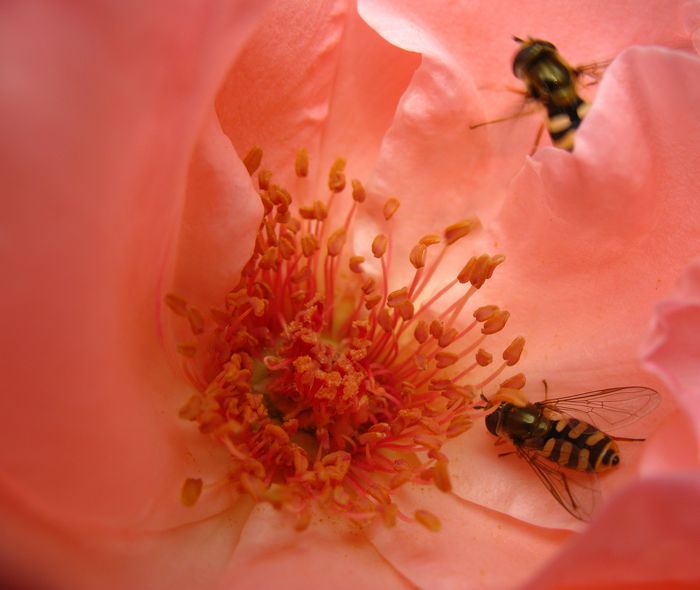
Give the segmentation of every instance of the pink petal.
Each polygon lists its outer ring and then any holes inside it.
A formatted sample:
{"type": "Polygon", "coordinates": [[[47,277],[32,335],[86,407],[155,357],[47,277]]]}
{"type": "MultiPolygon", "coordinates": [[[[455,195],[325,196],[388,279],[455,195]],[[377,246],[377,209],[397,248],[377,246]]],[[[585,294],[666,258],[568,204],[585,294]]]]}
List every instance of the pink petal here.
{"type": "MultiPolygon", "coordinates": [[[[131,525],[156,510],[166,487],[170,504],[177,506],[178,487],[172,488],[175,472],[185,477],[182,432],[168,407],[180,403],[187,387],[167,366],[158,335],[159,310],[166,285],[161,281],[173,262],[167,250],[181,221],[189,159],[222,74],[261,11],[262,2],[189,2],[174,11],[170,3],[158,2],[135,6],[121,3],[92,6],[22,2],[3,5],[0,37],[6,61],[2,110],[6,121],[2,141],[5,190],[13,197],[3,201],[3,267],[11,280],[3,296],[3,333],[12,338],[3,345],[5,365],[1,411],[5,418],[0,455],[3,490],[25,502],[28,511],[53,522],[131,525]]],[[[207,187],[191,183],[188,198],[212,199],[207,187]]],[[[240,227],[244,237],[251,228],[240,227]]]]}
{"type": "Polygon", "coordinates": [[[673,393],[690,420],[696,436],[700,441],[700,351],[698,347],[700,330],[700,260],[696,260],[689,266],[676,289],[670,296],[657,304],[652,322],[651,332],[642,354],[646,368],[656,373],[666,384],[673,393]]]}
{"type": "MultiPolygon", "coordinates": [[[[697,231],[699,181],[695,173],[700,146],[700,90],[691,81],[700,77],[700,60],[659,49],[631,49],[620,56],[607,73],[573,155],[553,148],[541,150],[517,179],[502,212],[494,241],[508,258],[493,283],[484,287],[484,296],[512,311],[510,329],[527,337],[526,355],[517,368],[528,376],[530,396],[538,400],[544,392],[539,380],[546,378],[553,396],[606,387],[654,383],[637,368],[637,350],[643,339],[654,302],[669,289],[689,259],[700,250],[700,238],[697,231]]],[[[515,469],[499,488],[471,486],[463,492],[469,499],[538,523],[560,526],[532,495],[530,507],[494,490],[520,487],[520,472],[515,469]]],[[[646,420],[628,427],[629,436],[649,434],[672,408],[672,400],[665,399],[665,404],[646,420]]],[[[615,488],[632,474],[622,472],[601,477],[603,486],[615,488]]],[[[461,461],[486,461],[471,454],[467,442],[454,453],[461,461]]],[[[488,473],[485,465],[475,473],[488,473]]]]}
{"type": "Polygon", "coordinates": [[[696,52],[700,52],[700,3],[696,0],[688,0],[683,7],[683,19],[687,30],[696,52]]]}
{"type": "Polygon", "coordinates": [[[673,474],[679,472],[688,472],[699,468],[700,464],[695,426],[691,421],[686,413],[681,410],[676,410],[665,418],[651,439],[648,439],[644,446],[645,450],[643,460],[640,466],[640,473],[644,476],[653,476],[673,474]]]}
{"type": "Polygon", "coordinates": [[[327,516],[313,519],[308,529],[300,533],[293,528],[293,521],[266,505],[260,505],[255,508],[243,530],[220,583],[221,589],[242,588],[283,588],[291,590],[303,590],[309,588],[332,588],[340,590],[349,590],[357,588],[380,588],[390,590],[408,589],[413,587],[381,555],[368,541],[361,529],[343,520],[334,520],[327,516]]]}
{"type": "Polygon", "coordinates": [[[76,590],[92,590],[96,588],[107,590],[162,588],[181,590],[204,587],[216,587],[229,562],[251,508],[250,504],[244,503],[199,522],[162,529],[131,530],[98,526],[81,527],[73,523],[70,529],[56,527],[54,522],[43,519],[32,510],[27,510],[21,499],[11,498],[12,510],[4,510],[10,498],[4,495],[0,499],[0,513],[5,531],[11,530],[13,534],[0,537],[0,552],[3,557],[3,569],[0,573],[2,588],[70,588],[76,590]]]}
{"type": "Polygon", "coordinates": [[[398,195],[402,201],[401,225],[395,229],[396,242],[409,249],[427,225],[441,228],[466,215],[477,214],[487,221],[504,196],[505,188],[521,166],[542,120],[540,115],[470,131],[469,125],[517,113],[523,108],[522,100],[506,91],[508,86],[519,86],[510,69],[515,46],[510,35],[537,36],[554,41],[574,65],[609,59],[633,43],[677,45],[688,44],[679,13],[683,2],[659,0],[647,2],[641,11],[635,2],[588,2],[584,5],[566,3],[530,2],[526,10],[514,10],[511,5],[486,2],[452,3],[436,10],[433,4],[419,1],[359,1],[359,12],[365,20],[392,44],[422,54],[423,61],[401,101],[393,124],[382,145],[372,184],[374,191],[398,195]]]}
{"type": "Polygon", "coordinates": [[[504,207],[496,239],[508,258],[498,282],[509,295],[505,302],[529,340],[529,364],[552,371],[543,354],[556,358],[557,371],[575,374],[594,368],[598,376],[581,384],[584,389],[628,368],[617,366],[621,362],[633,363],[655,299],[672,285],[690,258],[700,250],[694,212],[700,207],[693,194],[700,186],[694,170],[700,147],[700,88],[688,82],[700,74],[700,60],[656,49],[630,49],[609,69],[589,118],[580,132],[579,146],[574,155],[558,150],[542,150],[516,181],[512,195],[504,207]]]}
{"type": "Polygon", "coordinates": [[[695,588],[700,582],[700,563],[697,558],[697,548],[700,531],[700,513],[695,508],[700,500],[700,481],[696,474],[641,481],[615,499],[596,522],[582,535],[572,538],[565,548],[525,588],[535,590],[582,587],[602,589],[635,588],[695,588]]]}
{"type": "Polygon", "coordinates": [[[440,518],[442,527],[439,533],[431,532],[416,523],[400,523],[390,530],[379,524],[371,531],[369,537],[385,558],[418,587],[439,590],[451,588],[512,588],[524,581],[558,551],[561,544],[570,536],[569,532],[548,530],[523,523],[509,517],[473,504],[454,495],[441,493],[433,488],[411,488],[398,498],[399,508],[411,517],[415,509],[427,509],[440,518]]]}
{"type": "Polygon", "coordinates": [[[392,47],[377,36],[357,15],[353,4],[340,0],[334,0],[302,8],[295,2],[279,2],[267,13],[258,29],[229,73],[218,99],[217,108],[224,132],[231,138],[241,157],[255,144],[264,149],[263,167],[274,171],[275,180],[293,192],[297,198],[326,198],[328,169],[337,156],[348,159],[347,176],[365,179],[373,163],[381,139],[393,116],[396,104],[417,64],[416,57],[392,47]],[[295,154],[302,147],[310,152],[310,180],[296,185],[293,175],[295,154]]]}

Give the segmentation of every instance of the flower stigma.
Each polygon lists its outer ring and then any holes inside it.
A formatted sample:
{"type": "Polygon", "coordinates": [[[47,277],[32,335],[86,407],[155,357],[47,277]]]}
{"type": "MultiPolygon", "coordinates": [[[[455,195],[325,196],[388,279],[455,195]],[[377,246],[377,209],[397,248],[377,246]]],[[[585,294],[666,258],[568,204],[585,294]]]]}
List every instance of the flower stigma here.
{"type": "MultiPolygon", "coordinates": [[[[431,281],[448,250],[481,228],[477,218],[461,220],[437,234],[424,235],[409,252],[413,278],[404,285],[390,285],[392,231],[375,235],[370,247],[372,261],[348,251],[354,217],[368,195],[357,178],[346,187],[345,160],[337,159],[328,173],[328,197],[298,206],[288,191],[272,182],[272,172],[261,169],[262,150],[255,146],[243,160],[248,172],[255,178],[264,210],[251,257],[242,270],[239,282],[225,296],[222,307],[209,310],[208,316],[174,293],[164,298],[171,311],[186,321],[193,338],[176,345],[186,374],[196,390],[180,412],[180,417],[197,425],[199,432],[221,445],[231,454],[224,479],[211,485],[190,477],[181,488],[181,503],[193,506],[212,485],[228,485],[233,491],[292,514],[299,530],[308,527],[314,507],[363,523],[379,519],[391,527],[398,519],[418,523],[432,531],[440,530],[440,517],[421,507],[412,516],[401,511],[394,494],[405,484],[433,485],[445,493],[451,492],[448,457],[442,452],[443,444],[467,431],[480,411],[478,394],[492,386],[492,400],[517,401],[526,380],[521,373],[493,386],[502,372],[519,361],[526,340],[518,336],[503,349],[487,351],[488,338],[504,329],[510,313],[492,304],[468,310],[470,299],[505,259],[503,255],[472,255],[457,276],[442,286],[431,281]],[[336,213],[333,205],[348,187],[353,199],[345,216],[336,213]],[[461,292],[449,305],[444,300],[453,289],[461,292]],[[470,321],[459,320],[470,312],[470,321]]],[[[400,200],[391,197],[381,211],[389,229],[399,214],[400,200]]],[[[305,149],[298,152],[294,169],[299,180],[308,176],[309,156],[305,149]]]]}

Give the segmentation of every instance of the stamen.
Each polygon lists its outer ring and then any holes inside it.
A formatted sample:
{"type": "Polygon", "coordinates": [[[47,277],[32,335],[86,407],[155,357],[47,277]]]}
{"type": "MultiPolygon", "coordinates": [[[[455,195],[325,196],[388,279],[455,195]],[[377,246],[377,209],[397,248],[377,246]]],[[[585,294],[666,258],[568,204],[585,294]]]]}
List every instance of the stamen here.
{"type": "Polygon", "coordinates": [[[309,158],[308,151],[304,148],[298,151],[296,155],[295,168],[295,172],[297,177],[303,178],[308,176],[309,158]]]}
{"type": "Polygon", "coordinates": [[[441,528],[441,524],[439,518],[432,513],[426,510],[416,510],[414,517],[416,521],[427,529],[432,532],[438,532],[441,528]]]}
{"type": "MultiPolygon", "coordinates": [[[[316,199],[298,207],[288,190],[272,181],[272,172],[261,168],[263,152],[256,146],[243,159],[250,175],[256,174],[264,214],[255,239],[253,255],[243,268],[239,282],[206,316],[178,295],[168,294],[164,302],[178,320],[186,323],[194,340],[176,344],[184,371],[197,390],[180,409],[179,416],[222,447],[230,456],[221,477],[207,485],[200,479],[187,478],[180,493],[183,504],[191,506],[214,487],[224,486],[290,514],[298,531],[309,527],[316,506],[360,523],[377,519],[392,527],[398,521],[417,522],[434,532],[440,529],[439,517],[427,510],[417,510],[412,519],[395,504],[395,490],[410,482],[432,485],[446,493],[451,491],[448,457],[442,452],[443,444],[469,430],[477,413],[475,395],[521,359],[525,340],[517,337],[502,351],[503,363],[492,369],[493,355],[484,348],[486,338],[505,329],[509,313],[491,304],[467,311],[475,317],[464,326],[459,319],[473,296],[504,260],[502,255],[474,254],[456,278],[441,286],[431,284],[448,248],[481,226],[475,217],[447,227],[442,234],[426,234],[413,247],[408,258],[416,272],[406,285],[389,285],[392,245],[391,233],[376,235],[371,244],[373,257],[380,261],[381,274],[365,269],[365,259],[349,251],[356,210],[369,198],[360,180],[352,179],[352,198],[343,203],[346,161],[339,157],[329,169],[327,200],[316,199]],[[469,286],[443,306],[444,297],[461,283],[469,286]],[[431,247],[441,242],[442,246],[433,256],[431,247]],[[428,286],[432,295],[420,298],[428,286]]],[[[524,399],[525,376],[521,373],[506,378],[488,399],[524,399]]],[[[309,152],[300,149],[293,164],[297,179],[308,178],[309,152]]],[[[384,201],[382,213],[393,224],[400,221],[399,199],[392,197],[384,201]]]]}
{"type": "Polygon", "coordinates": [[[386,220],[391,219],[398,209],[400,205],[400,201],[397,199],[392,197],[387,200],[384,205],[383,209],[383,213],[386,220]]]}
{"type": "Polygon", "coordinates": [[[203,481],[200,479],[187,478],[184,482],[181,493],[181,501],[184,506],[193,506],[198,500],[201,494],[203,485],[203,481]]]}
{"type": "Polygon", "coordinates": [[[328,185],[329,189],[334,193],[339,193],[345,188],[346,180],[344,170],[347,162],[342,158],[337,158],[332,166],[329,174],[328,185]]]}

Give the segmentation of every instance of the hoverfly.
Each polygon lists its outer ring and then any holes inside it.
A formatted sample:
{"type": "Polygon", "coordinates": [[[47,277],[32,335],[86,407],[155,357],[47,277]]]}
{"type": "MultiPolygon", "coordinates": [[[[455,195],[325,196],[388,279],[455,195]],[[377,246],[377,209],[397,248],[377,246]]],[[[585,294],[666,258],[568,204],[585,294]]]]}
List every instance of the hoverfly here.
{"type": "MultiPolygon", "coordinates": [[[[548,41],[529,37],[524,40],[518,37],[512,38],[521,45],[513,58],[512,67],[514,75],[525,84],[525,97],[541,104],[547,110],[547,119],[537,134],[533,150],[537,147],[545,123],[554,147],[572,151],[574,144],[574,135],[591,105],[579,96],[580,77],[585,74],[597,79],[599,69],[605,67],[606,63],[598,63],[577,67],[571,66],[560,54],[554,44],[548,41]]],[[[473,129],[491,123],[502,121],[521,116],[527,112],[469,126],[473,129]]]]}
{"type": "Polygon", "coordinates": [[[611,436],[607,432],[633,423],[656,408],[660,400],[658,392],[647,387],[633,386],[596,390],[519,406],[502,401],[495,411],[485,417],[486,427],[494,435],[511,442],[515,448],[515,452],[528,463],[551,494],[575,518],[586,521],[590,519],[594,504],[596,475],[616,467],[620,462],[620,452],[616,441],[641,441],[645,439],[626,438],[611,436]]]}

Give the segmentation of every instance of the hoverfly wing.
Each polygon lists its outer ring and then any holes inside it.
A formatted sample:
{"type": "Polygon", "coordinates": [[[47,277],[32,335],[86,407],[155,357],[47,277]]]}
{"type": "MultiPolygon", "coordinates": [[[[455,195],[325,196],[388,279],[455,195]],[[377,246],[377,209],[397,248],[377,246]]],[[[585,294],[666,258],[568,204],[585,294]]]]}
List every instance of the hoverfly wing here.
{"type": "Polygon", "coordinates": [[[606,68],[612,63],[613,59],[608,59],[600,61],[577,65],[574,69],[577,76],[586,76],[592,79],[594,81],[584,86],[589,86],[600,81],[606,68]]]}
{"type": "Polygon", "coordinates": [[[555,411],[564,413],[588,422],[603,431],[608,432],[633,423],[654,410],[660,402],[660,397],[657,391],[647,387],[639,386],[629,386],[590,391],[538,402],[534,405],[545,406],[555,411]]]}
{"type": "Polygon", "coordinates": [[[594,473],[569,471],[565,473],[559,466],[551,463],[542,458],[537,452],[520,447],[516,447],[518,455],[527,462],[550,493],[573,517],[586,522],[590,521],[600,498],[600,494],[596,485],[597,479],[594,473]]]}

